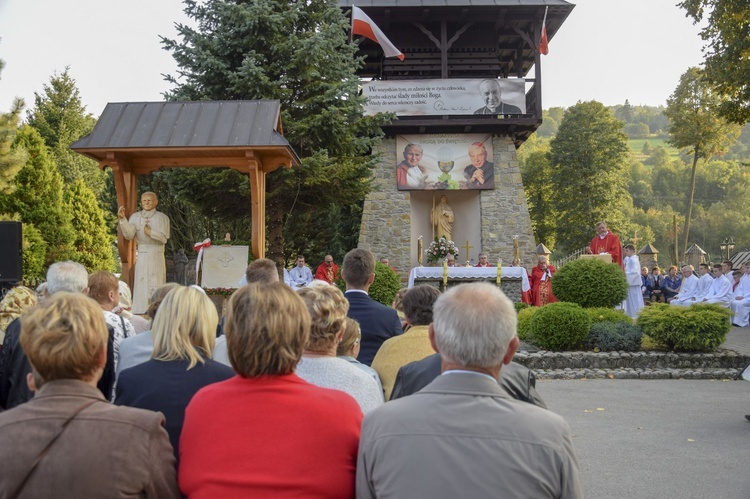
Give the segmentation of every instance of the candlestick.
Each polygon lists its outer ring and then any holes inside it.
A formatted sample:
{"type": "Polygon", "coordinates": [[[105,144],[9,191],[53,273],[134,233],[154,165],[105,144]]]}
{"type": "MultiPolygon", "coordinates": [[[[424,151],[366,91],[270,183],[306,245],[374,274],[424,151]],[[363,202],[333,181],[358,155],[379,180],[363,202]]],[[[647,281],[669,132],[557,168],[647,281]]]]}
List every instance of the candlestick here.
{"type": "Polygon", "coordinates": [[[448,275],[448,267],[447,262],[445,259],[443,262],[443,285],[445,289],[447,287],[448,275]]]}
{"type": "Polygon", "coordinates": [[[496,283],[499,287],[501,284],[502,264],[502,259],[499,259],[497,265],[497,270],[496,283]]]}
{"type": "Polygon", "coordinates": [[[417,258],[419,266],[421,267],[423,263],[423,236],[420,235],[418,238],[418,258],[417,258]]]}

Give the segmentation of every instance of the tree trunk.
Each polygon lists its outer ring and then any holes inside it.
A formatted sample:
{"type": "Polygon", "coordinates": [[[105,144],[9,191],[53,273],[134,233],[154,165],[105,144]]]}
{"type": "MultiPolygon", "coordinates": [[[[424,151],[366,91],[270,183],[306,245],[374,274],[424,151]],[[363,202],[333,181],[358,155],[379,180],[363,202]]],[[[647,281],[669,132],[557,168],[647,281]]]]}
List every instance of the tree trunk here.
{"type": "Polygon", "coordinates": [[[284,210],[281,202],[277,200],[271,199],[267,201],[267,257],[275,262],[280,270],[285,263],[284,254],[283,219],[284,210]]]}
{"type": "MultiPolygon", "coordinates": [[[[699,150],[697,146],[694,151],[694,156],[692,168],[689,192],[687,211],[685,222],[684,236],[683,255],[686,253],[688,246],[688,242],[692,209],[695,189],[697,164],[699,155],[699,150]]],[[[678,261],[680,261],[678,254],[678,261]]]]}

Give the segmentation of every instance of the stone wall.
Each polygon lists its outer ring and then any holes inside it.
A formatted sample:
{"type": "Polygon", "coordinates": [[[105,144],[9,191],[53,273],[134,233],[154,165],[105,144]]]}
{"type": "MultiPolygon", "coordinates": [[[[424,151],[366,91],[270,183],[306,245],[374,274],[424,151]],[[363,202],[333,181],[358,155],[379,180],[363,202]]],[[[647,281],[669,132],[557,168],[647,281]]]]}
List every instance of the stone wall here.
{"type": "MultiPolygon", "coordinates": [[[[475,248],[472,252],[487,251],[493,263],[502,258],[504,266],[509,266],[513,259],[513,237],[518,236],[522,265],[528,269],[536,264],[535,243],[515,148],[511,139],[505,136],[493,136],[493,153],[495,168],[495,190],[480,190],[481,248],[475,248]]],[[[397,191],[395,165],[400,154],[396,149],[396,137],[387,137],[372,153],[381,155],[381,160],[374,169],[374,178],[371,192],[365,199],[358,246],[372,251],[377,257],[388,256],[392,265],[397,269],[403,280],[407,279],[413,257],[411,253],[414,246],[411,231],[411,200],[409,191],[397,191]]],[[[425,238],[425,248],[429,243],[429,238],[425,238]]]]}
{"type": "Polygon", "coordinates": [[[409,191],[398,191],[396,187],[396,172],[394,167],[396,155],[396,138],[385,138],[373,151],[373,155],[380,154],[381,160],[374,169],[373,176],[372,190],[365,199],[358,246],[372,251],[377,258],[388,256],[391,266],[395,267],[404,281],[407,277],[410,269],[411,228],[410,197],[409,191]]]}

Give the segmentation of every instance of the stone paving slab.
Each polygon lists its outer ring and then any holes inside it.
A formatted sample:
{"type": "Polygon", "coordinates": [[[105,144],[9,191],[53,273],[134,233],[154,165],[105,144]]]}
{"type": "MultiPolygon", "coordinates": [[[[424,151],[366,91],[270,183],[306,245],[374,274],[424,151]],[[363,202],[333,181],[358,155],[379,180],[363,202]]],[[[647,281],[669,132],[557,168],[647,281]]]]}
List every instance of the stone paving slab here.
{"type": "Polygon", "coordinates": [[[550,410],[564,417],[572,428],[574,447],[577,453],[585,497],[613,499],[662,499],[681,498],[746,499],[750,497],[750,475],[747,470],[748,442],[750,438],[750,424],[743,416],[750,413],[750,382],[733,382],[690,380],[554,380],[537,382],[537,388],[550,410]]]}
{"type": "Polygon", "coordinates": [[[721,348],[733,350],[743,355],[750,356],[750,327],[735,327],[733,326],[725,341],[722,345],[721,348]]]}

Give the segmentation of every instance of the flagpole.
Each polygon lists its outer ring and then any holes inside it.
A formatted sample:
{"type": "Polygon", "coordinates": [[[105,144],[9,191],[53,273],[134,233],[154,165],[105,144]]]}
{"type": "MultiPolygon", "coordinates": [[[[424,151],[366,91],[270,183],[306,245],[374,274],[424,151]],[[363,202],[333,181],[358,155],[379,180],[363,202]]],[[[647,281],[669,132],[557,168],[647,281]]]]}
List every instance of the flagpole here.
{"type": "Polygon", "coordinates": [[[545,9],[545,11],[543,19],[543,27],[546,23],[546,21],[548,10],[548,6],[546,6],[545,9]]]}

